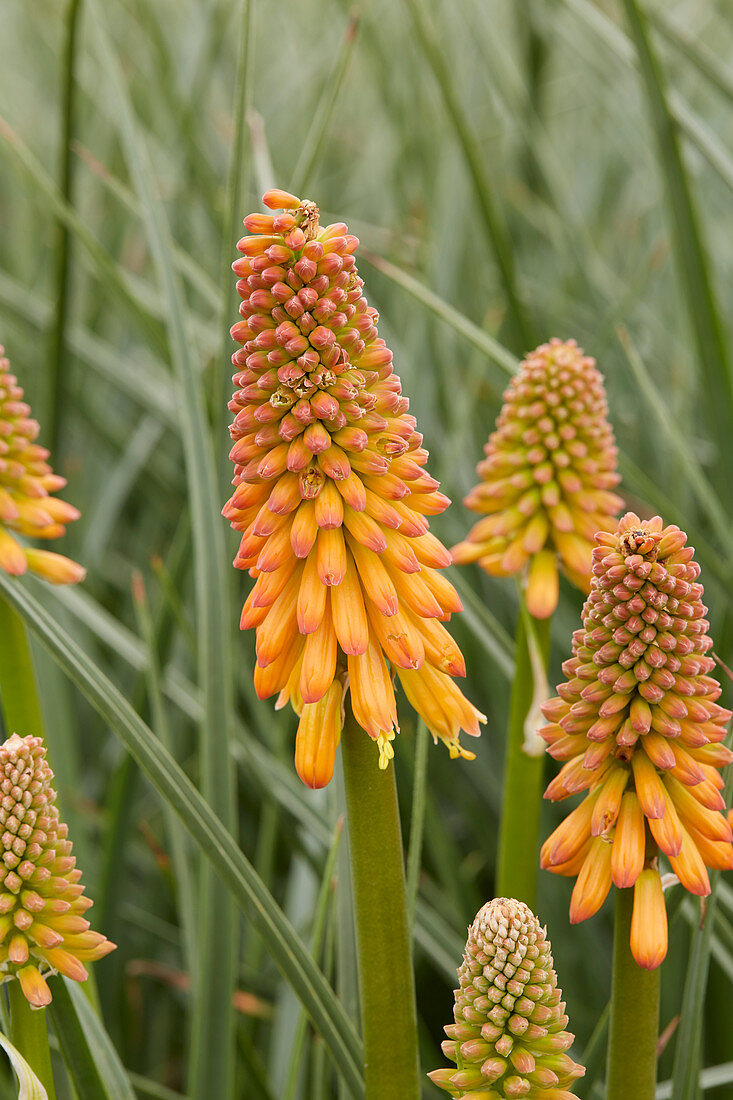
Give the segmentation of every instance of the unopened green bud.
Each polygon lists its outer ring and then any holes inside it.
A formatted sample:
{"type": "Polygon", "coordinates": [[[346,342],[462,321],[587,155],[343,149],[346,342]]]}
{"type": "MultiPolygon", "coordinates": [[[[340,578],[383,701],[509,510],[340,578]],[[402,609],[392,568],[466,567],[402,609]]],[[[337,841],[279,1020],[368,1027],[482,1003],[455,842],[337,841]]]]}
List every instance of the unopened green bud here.
{"type": "Polygon", "coordinates": [[[445,1055],[457,1063],[457,1069],[436,1070],[429,1074],[432,1081],[456,1100],[510,1100],[526,1096],[528,1100],[571,1095],[573,1082],[586,1071],[565,1053],[574,1039],[565,1029],[568,1021],[553,965],[551,947],[537,918],[524,903],[500,897],[482,907],[470,929],[454,1001],[454,1023],[444,1028],[451,1041],[442,1045],[445,1055]]]}

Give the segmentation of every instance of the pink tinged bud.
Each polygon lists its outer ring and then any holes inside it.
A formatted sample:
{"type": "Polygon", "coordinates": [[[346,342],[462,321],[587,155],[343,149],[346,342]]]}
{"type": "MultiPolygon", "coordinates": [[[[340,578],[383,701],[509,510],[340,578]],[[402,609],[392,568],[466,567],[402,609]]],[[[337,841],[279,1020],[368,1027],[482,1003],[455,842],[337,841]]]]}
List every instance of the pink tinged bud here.
{"type": "Polygon", "coordinates": [[[281,189],[269,189],[263,196],[262,200],[264,205],[273,210],[285,210],[289,211],[298,210],[301,204],[301,200],[295,196],[281,189]]]}

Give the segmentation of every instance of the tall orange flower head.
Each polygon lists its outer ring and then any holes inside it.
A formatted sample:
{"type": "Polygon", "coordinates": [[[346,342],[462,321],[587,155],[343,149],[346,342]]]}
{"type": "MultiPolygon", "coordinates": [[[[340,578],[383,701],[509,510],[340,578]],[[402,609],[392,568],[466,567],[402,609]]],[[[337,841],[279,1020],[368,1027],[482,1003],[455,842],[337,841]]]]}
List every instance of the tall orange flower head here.
{"type": "Polygon", "coordinates": [[[566,1054],[575,1037],[566,1030],[568,1019],[553,964],[551,946],[535,914],[522,902],[500,897],[483,906],[469,930],[463,962],[458,972],[460,988],[455,991],[454,1024],[444,1027],[448,1040],[442,1043],[443,1054],[459,1068],[439,1069],[428,1074],[435,1084],[457,1100],[511,1100],[522,1096],[531,1100],[571,1100],[573,1083],[586,1072],[566,1054]]]}
{"type": "Polygon", "coordinates": [[[609,421],[603,381],[592,359],[572,340],[564,342],[556,338],[533,351],[523,362],[505,392],[502,412],[485,448],[486,458],[477,466],[482,481],[464,498],[467,507],[483,516],[465,539],[453,549],[453,560],[460,564],[477,561],[487,573],[501,577],[521,573],[525,577],[527,606],[533,616],[544,619],[553,613],[558,601],[558,559],[569,579],[584,591],[588,592],[593,537],[598,530],[612,530],[623,501],[610,490],[619,482],[613,433],[609,421]]]}
{"type": "Polygon", "coordinates": [[[367,305],[353,255],[359,242],[342,223],[320,227],[317,206],[281,191],[269,191],[262,201],[277,214],[249,214],[244,223],[251,234],[237,244],[244,257],[235,263],[242,319],[231,331],[243,348],[234,354],[236,391],[231,404],[235,492],[222,512],[243,537],[234,564],[256,579],[241,616],[241,628],[256,627],[255,688],[261,699],[278,693],[278,707],[290,702],[300,717],[296,745],[296,767],[305,784],[318,788],[329,782],[342,726],[344,693],[348,686],[355,720],[378,745],[380,767],[389,764],[397,722],[393,677],[395,671],[410,702],[454,756],[473,757],[458,741],[461,729],[476,736],[483,717],[464,697],[452,678],[466,674],[462,654],[443,624],[462,604],[440,570],[450,564],[450,554],[429,530],[428,516],[442,512],[450,503],[424,468],[428,456],[392,365],[392,354],[377,334],[378,313],[367,305]]]}
{"type": "Polygon", "coordinates": [[[0,344],[0,569],[13,576],[30,571],[54,583],[78,583],[86,573],[80,565],[59,554],[22,545],[15,536],[46,540],[53,539],[65,534],[65,524],[79,517],[78,509],[52,495],[66,484],[66,479],[53,473],[48,461],[49,451],[35,443],[40,425],[32,419],[29,405],[23,401],[23,390],[10,370],[10,363],[4,356],[4,349],[0,344]]]}
{"type": "Polygon", "coordinates": [[[51,973],[60,972],[73,980],[82,981],[89,977],[83,962],[100,958],[116,947],[99,933],[91,932],[84,914],[93,902],[84,895],[80,871],[76,868],[66,825],[59,820],[52,772],[45,759],[45,748],[40,737],[12,735],[0,748],[0,969],[6,978],[18,977],[27,1000],[35,1007],[43,1007],[52,1000],[46,977],[51,973]]]}
{"type": "Polygon", "coordinates": [[[542,866],[556,873],[577,876],[569,911],[573,922],[588,918],[600,908],[611,886],[635,889],[630,946],[639,965],[654,969],[667,954],[667,924],[658,861],[661,851],[682,885],[693,894],[706,895],[710,890],[707,868],[733,868],[733,833],[725,815],[720,770],[733,760],[733,755],[722,743],[732,713],[717,704],[722,689],[710,674],[714,666],[698,565],[682,531],[656,517],[646,522],[627,512],[614,534],[599,533],[593,553],[593,576],[580,630],[573,637],[573,657],[562,666],[567,678],[543,709],[549,724],[541,732],[553,757],[565,763],[544,794],[554,801],[585,790],[584,801],[568,815],[542,847],[542,866]]]}

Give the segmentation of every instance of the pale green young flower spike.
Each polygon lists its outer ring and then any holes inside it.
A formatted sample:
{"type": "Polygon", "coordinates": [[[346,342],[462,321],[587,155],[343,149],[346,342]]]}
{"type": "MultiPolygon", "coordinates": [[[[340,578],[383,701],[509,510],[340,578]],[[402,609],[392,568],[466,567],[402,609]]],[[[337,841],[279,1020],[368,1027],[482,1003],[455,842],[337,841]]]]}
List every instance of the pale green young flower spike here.
{"type": "Polygon", "coordinates": [[[537,918],[523,902],[500,897],[486,904],[478,913],[469,931],[463,962],[458,971],[460,986],[455,992],[454,1024],[444,1027],[448,1039],[441,1044],[444,1053],[457,1067],[432,1071],[429,1078],[456,1100],[513,1100],[520,1097],[548,1100],[569,1100],[574,1081],[586,1072],[566,1054],[575,1037],[565,1029],[568,1021],[553,965],[551,946],[537,918]]]}

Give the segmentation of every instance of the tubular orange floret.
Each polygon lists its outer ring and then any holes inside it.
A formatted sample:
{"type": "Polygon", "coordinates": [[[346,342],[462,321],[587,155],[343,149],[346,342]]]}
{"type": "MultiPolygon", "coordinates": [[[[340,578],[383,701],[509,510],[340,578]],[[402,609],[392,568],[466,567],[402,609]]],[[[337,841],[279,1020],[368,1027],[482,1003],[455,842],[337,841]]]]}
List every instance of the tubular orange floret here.
{"type": "Polygon", "coordinates": [[[458,743],[461,730],[477,736],[483,716],[467,702],[451,677],[466,674],[460,650],[442,625],[461,606],[456,592],[438,571],[450,564],[450,554],[428,529],[428,517],[442,512],[449,503],[424,468],[428,456],[392,365],[392,354],[377,334],[378,313],[367,304],[353,256],[359,241],[341,224],[321,228],[316,205],[281,190],[269,190],[262,201],[273,213],[248,215],[236,263],[241,318],[231,335],[242,347],[233,355],[235,392],[230,403],[234,492],[222,512],[242,538],[234,565],[249,572],[256,582],[242,612],[241,627],[257,629],[255,687],[260,698],[278,693],[278,706],[289,701],[300,715],[296,754],[297,773],[312,787],[328,782],[341,729],[341,694],[349,687],[355,719],[378,745],[380,767],[388,765],[397,728],[394,677],[397,670],[407,695],[436,738],[444,740],[452,755],[472,756],[458,743]]]}
{"type": "Polygon", "coordinates": [[[68,558],[50,551],[26,547],[18,538],[56,539],[65,533],[65,525],[80,517],[77,508],[51,495],[66,484],[65,479],[54,474],[48,462],[49,452],[35,442],[40,430],[37,421],[32,419],[30,406],[23,400],[24,393],[10,369],[9,360],[4,357],[4,348],[0,344],[0,569],[11,575],[21,575],[29,571],[55,584],[74,584],[84,579],[84,568],[68,558]]]}
{"type": "Polygon", "coordinates": [[[0,863],[0,967],[6,978],[18,977],[25,996],[34,1007],[43,1007],[52,1000],[46,977],[57,970],[73,980],[84,981],[88,974],[82,962],[101,958],[116,947],[100,933],[92,932],[84,914],[92,903],[83,892],[66,826],[59,820],[52,772],[45,759],[46,750],[40,737],[13,735],[0,746],[0,817],[2,856],[0,863]]]}
{"type": "Polygon", "coordinates": [[[523,573],[529,612],[537,618],[550,617],[558,602],[558,561],[571,581],[588,592],[593,536],[597,530],[612,531],[623,501],[610,490],[619,482],[613,433],[610,425],[602,376],[574,340],[553,339],[528,355],[504,394],[504,403],[496,427],[485,448],[486,457],[477,468],[482,480],[465,499],[466,507],[484,516],[452,551],[454,560],[460,564],[477,561],[489,574],[502,576],[523,573]]]}
{"type": "Polygon", "coordinates": [[[655,517],[645,522],[630,512],[622,518],[615,533],[599,532],[596,538],[590,592],[583,610],[583,626],[573,637],[573,657],[562,666],[567,679],[542,709],[549,724],[541,731],[553,755],[564,762],[562,771],[550,783],[545,796],[555,800],[587,788],[590,794],[544,844],[542,862],[551,872],[566,873],[565,865],[587,842],[586,832],[597,837],[585,851],[571,903],[571,920],[582,920],[596,912],[606,894],[609,876],[618,888],[635,887],[631,948],[640,966],[656,968],[667,953],[667,936],[658,860],[665,857],[685,890],[704,897],[710,890],[708,870],[733,866],[732,824],[725,818],[720,770],[731,762],[730,754],[720,742],[731,713],[717,704],[721,688],[711,674],[714,668],[699,569],[683,532],[655,517]]]}
{"type": "Polygon", "coordinates": [[[647,969],[654,969],[659,966],[666,956],[668,944],[668,932],[667,917],[660,874],[657,868],[647,868],[641,872],[634,886],[634,898],[630,940],[632,952],[638,964],[647,969]]]}
{"type": "Polygon", "coordinates": [[[568,1021],[546,931],[526,904],[509,898],[497,898],[482,907],[469,931],[454,1002],[454,1023],[443,1028],[448,1039],[442,1043],[442,1051],[455,1066],[428,1073],[433,1083],[458,1100],[524,1097],[535,1100],[545,1097],[572,1100],[574,1082],[586,1073],[567,1053],[575,1037],[566,1030],[568,1021]]]}

